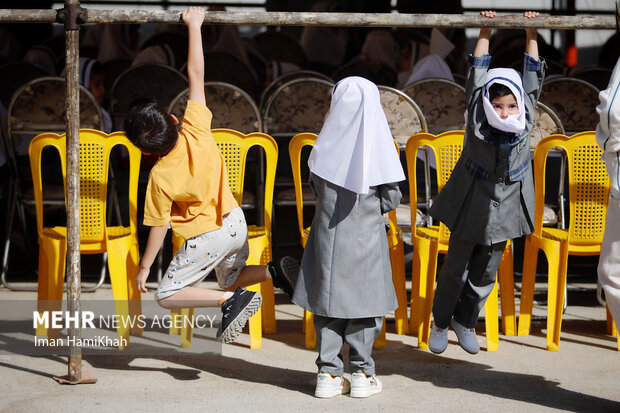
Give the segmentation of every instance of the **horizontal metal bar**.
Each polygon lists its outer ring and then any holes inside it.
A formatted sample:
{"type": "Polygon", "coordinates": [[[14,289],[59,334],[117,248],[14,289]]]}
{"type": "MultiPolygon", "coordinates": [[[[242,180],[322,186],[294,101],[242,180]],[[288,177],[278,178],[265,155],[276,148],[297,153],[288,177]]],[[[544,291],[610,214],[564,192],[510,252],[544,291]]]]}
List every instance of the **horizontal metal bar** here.
{"type": "MultiPolygon", "coordinates": [[[[425,14],[349,13],[280,12],[217,12],[206,12],[205,19],[206,24],[289,26],[398,27],[440,28],[444,27],[471,28],[483,27],[506,28],[531,28],[565,30],[613,30],[616,26],[615,16],[593,16],[589,15],[573,16],[541,16],[532,20],[518,15],[498,16],[492,19],[477,15],[425,14]]],[[[181,24],[180,11],[144,10],[98,10],[88,9],[87,23],[158,23],[181,24]]],[[[0,9],[0,22],[56,22],[56,14],[54,10],[14,10],[0,9]]]]}

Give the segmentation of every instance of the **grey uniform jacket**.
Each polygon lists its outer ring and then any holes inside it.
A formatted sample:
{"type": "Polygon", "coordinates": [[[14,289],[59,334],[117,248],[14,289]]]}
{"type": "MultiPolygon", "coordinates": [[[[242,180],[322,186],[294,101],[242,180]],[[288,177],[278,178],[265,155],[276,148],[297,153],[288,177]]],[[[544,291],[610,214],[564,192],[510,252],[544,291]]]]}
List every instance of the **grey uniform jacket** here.
{"type": "Polygon", "coordinates": [[[393,285],[386,230],[382,214],[396,208],[400,202],[401,194],[397,184],[386,184],[370,188],[369,194],[357,194],[312,174],[311,183],[318,199],[312,225],[303,256],[293,299],[294,303],[311,312],[326,317],[351,319],[383,316],[398,307],[393,285]]]}
{"type": "Polygon", "coordinates": [[[523,75],[524,98],[526,111],[526,129],[518,135],[497,130],[488,124],[482,103],[482,88],[484,84],[490,55],[477,58],[470,57],[470,65],[466,89],[468,107],[464,149],[452,174],[430,210],[431,216],[447,225],[453,236],[479,244],[489,245],[519,237],[533,231],[534,213],[534,191],[530,149],[530,135],[534,120],[534,111],[540,92],[544,76],[544,59],[538,62],[526,54],[523,75]]]}

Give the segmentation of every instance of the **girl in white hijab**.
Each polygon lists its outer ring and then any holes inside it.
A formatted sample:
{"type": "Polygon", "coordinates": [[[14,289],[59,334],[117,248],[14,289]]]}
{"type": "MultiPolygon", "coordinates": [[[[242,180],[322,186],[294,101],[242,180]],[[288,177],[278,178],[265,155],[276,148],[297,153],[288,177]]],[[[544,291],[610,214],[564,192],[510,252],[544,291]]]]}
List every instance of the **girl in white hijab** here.
{"type": "Polygon", "coordinates": [[[375,374],[375,365],[371,356],[373,343],[382,328],[383,316],[398,307],[392,281],[392,275],[383,214],[397,207],[402,198],[396,182],[405,179],[394,143],[379,98],[379,91],[373,83],[361,77],[347,77],[335,85],[332,95],[331,111],[316,141],[308,162],[311,173],[311,183],[317,196],[315,214],[305,249],[293,299],[294,303],[313,313],[319,354],[316,361],[318,372],[315,397],[326,398],[350,392],[352,397],[366,397],[381,391],[382,384],[375,374]],[[349,366],[352,374],[350,382],[343,377],[344,365],[339,353],[345,340],[350,346],[349,366]]]}
{"type": "Polygon", "coordinates": [[[308,162],[311,172],[332,183],[359,194],[368,194],[370,186],[401,181],[405,179],[398,155],[394,149],[393,139],[383,110],[381,106],[379,91],[373,83],[361,77],[348,77],[337,83],[333,90],[330,112],[313,148],[308,162]]]}

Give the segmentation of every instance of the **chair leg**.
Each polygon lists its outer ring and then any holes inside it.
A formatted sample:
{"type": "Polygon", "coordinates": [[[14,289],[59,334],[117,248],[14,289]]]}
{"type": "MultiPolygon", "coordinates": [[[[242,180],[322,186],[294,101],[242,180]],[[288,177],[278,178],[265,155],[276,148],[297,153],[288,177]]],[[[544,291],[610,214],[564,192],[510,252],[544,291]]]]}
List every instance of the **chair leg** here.
{"type": "Polygon", "coordinates": [[[431,241],[429,247],[427,273],[424,277],[420,277],[420,290],[419,306],[422,316],[420,325],[418,331],[418,348],[425,350],[428,349],[428,341],[430,333],[431,320],[437,265],[438,243],[437,241],[431,241]]]}
{"type": "Polygon", "coordinates": [[[313,318],[313,314],[305,310],[304,311],[304,318],[303,322],[305,335],[305,349],[316,349],[316,330],[314,326],[313,318]]]}
{"type": "Polygon", "coordinates": [[[193,330],[193,326],[191,320],[193,320],[195,313],[195,308],[185,308],[181,310],[182,323],[181,334],[181,348],[192,348],[193,330]]]}
{"type": "Polygon", "coordinates": [[[277,332],[276,327],[275,304],[275,300],[274,289],[272,280],[268,280],[260,283],[260,289],[262,297],[262,307],[261,305],[262,315],[261,319],[263,332],[266,334],[274,334],[277,332]]]}
{"type": "MultiPolygon", "coordinates": [[[[139,246],[136,238],[129,250],[129,255],[126,264],[126,271],[127,277],[126,279],[128,291],[129,305],[130,314],[132,317],[136,317],[142,314],[141,293],[135,282],[135,275],[137,274],[139,267],[139,246]]],[[[130,335],[143,336],[143,329],[137,325],[130,328],[130,335]]]]}
{"type": "MultiPolygon", "coordinates": [[[[38,298],[37,309],[40,314],[49,311],[60,311],[62,307],[65,268],[66,248],[66,243],[59,240],[51,240],[47,239],[40,243],[39,253],[38,298]]],[[[50,339],[58,339],[60,336],[60,329],[48,329],[43,325],[38,324],[36,327],[36,336],[46,336],[50,339]]]]}
{"type": "Polygon", "coordinates": [[[533,305],[533,301],[536,273],[537,261],[539,248],[535,246],[527,239],[526,239],[524,251],[524,257],[521,294],[520,299],[520,311],[518,321],[518,336],[530,335],[531,320],[533,305]]]}
{"type": "Polygon", "coordinates": [[[8,264],[10,245],[16,205],[16,187],[12,180],[8,190],[7,207],[7,213],[5,223],[5,239],[2,260],[0,271],[1,273],[0,280],[3,286],[9,289],[9,285],[6,279],[8,270],[8,264]]]}
{"type": "Polygon", "coordinates": [[[488,296],[484,306],[485,312],[485,322],[487,346],[487,352],[498,351],[499,339],[498,310],[498,283],[496,282],[493,289],[489,296],[488,296]]]}
{"type": "Polygon", "coordinates": [[[606,304],[606,334],[614,336],[614,337],[618,335],[617,327],[616,326],[615,321],[612,316],[608,306],[606,304]]]}
{"type": "Polygon", "coordinates": [[[171,322],[170,326],[168,330],[169,335],[181,335],[181,328],[178,327],[178,322],[177,320],[183,316],[183,311],[187,309],[185,309],[175,308],[177,309],[172,309],[170,310],[171,322]]]}
{"type": "Polygon", "coordinates": [[[515,302],[514,287],[513,249],[511,241],[508,241],[502,257],[500,265],[498,269],[498,279],[500,296],[502,328],[503,334],[509,336],[514,336],[516,333],[515,302]]]}
{"type": "Polygon", "coordinates": [[[414,236],[414,246],[412,266],[412,282],[410,303],[409,330],[411,334],[417,335],[424,316],[423,310],[424,306],[421,298],[426,290],[426,281],[428,272],[430,244],[430,240],[423,238],[419,238],[414,236]]]}
{"type": "Polygon", "coordinates": [[[405,271],[404,252],[401,231],[397,228],[394,245],[390,245],[390,259],[391,263],[393,284],[394,284],[397,297],[398,307],[395,311],[395,325],[397,334],[408,334],[407,303],[407,297],[405,271]]]}
{"type": "Polygon", "coordinates": [[[547,322],[547,350],[552,351],[559,351],[559,346],[562,318],[564,306],[564,299],[566,283],[566,270],[568,254],[567,250],[568,246],[568,242],[561,242],[559,246],[559,251],[547,254],[549,265],[548,285],[547,322]]]}
{"type": "MultiPolygon", "coordinates": [[[[262,309],[260,308],[248,321],[248,326],[250,338],[250,349],[258,349],[262,347],[262,324],[261,320],[262,314],[262,309]]],[[[260,288],[260,284],[255,284],[247,287],[247,291],[252,291],[259,292],[261,287],[260,288]]]]}
{"type": "Polygon", "coordinates": [[[108,242],[107,248],[108,252],[108,267],[113,294],[116,314],[123,320],[117,328],[117,332],[119,339],[119,348],[124,348],[125,343],[129,344],[129,337],[132,326],[135,326],[134,321],[130,316],[129,303],[129,291],[127,279],[128,278],[126,262],[129,258],[129,248],[124,248],[123,241],[118,242],[108,242]]]}

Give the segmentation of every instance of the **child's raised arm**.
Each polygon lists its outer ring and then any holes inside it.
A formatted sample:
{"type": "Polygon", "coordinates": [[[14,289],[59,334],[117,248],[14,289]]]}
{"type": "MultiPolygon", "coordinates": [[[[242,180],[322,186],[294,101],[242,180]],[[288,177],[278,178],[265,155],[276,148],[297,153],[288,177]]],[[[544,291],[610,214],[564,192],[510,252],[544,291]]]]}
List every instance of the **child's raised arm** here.
{"type": "MultiPolygon", "coordinates": [[[[539,60],[538,48],[537,41],[537,28],[528,28],[530,29],[525,29],[526,33],[526,42],[525,53],[531,56],[537,61],[539,60]]],[[[524,12],[524,17],[531,19],[539,16],[539,12],[530,11],[524,12]]]]}
{"type": "MultiPolygon", "coordinates": [[[[489,44],[492,28],[482,27],[480,31],[477,43],[474,50],[473,55],[475,57],[480,57],[484,55],[489,53],[489,44]]],[[[479,14],[489,18],[493,18],[496,16],[496,12],[492,11],[483,11],[479,14]]]]}
{"type": "Polygon", "coordinates": [[[204,57],[202,43],[201,27],[204,20],[204,9],[200,7],[190,7],[181,14],[184,22],[188,27],[189,36],[188,55],[187,69],[189,84],[189,99],[197,101],[206,104],[204,89],[204,57]]]}

